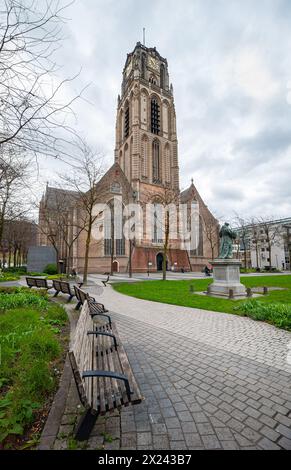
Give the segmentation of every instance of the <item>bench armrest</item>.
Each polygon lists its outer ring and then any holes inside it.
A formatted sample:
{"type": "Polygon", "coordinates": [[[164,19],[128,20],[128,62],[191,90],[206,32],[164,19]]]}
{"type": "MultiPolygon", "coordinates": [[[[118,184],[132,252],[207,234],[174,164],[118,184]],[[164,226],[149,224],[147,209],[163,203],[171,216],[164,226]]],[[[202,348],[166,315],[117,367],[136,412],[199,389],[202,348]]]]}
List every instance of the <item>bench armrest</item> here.
{"type": "Polygon", "coordinates": [[[112,337],[114,341],[115,349],[117,349],[117,343],[115,335],[114,335],[111,333],[104,332],[100,332],[95,330],[96,331],[89,331],[88,330],[87,335],[94,335],[99,336],[97,335],[106,336],[112,337]]]}
{"type": "Polygon", "coordinates": [[[116,372],[104,371],[95,370],[93,371],[84,371],[82,374],[82,378],[93,377],[105,377],[117,379],[119,380],[123,380],[125,384],[126,390],[129,400],[130,400],[132,391],[131,393],[129,382],[127,377],[121,374],[115,373],[116,372]]]}
{"type": "Polygon", "coordinates": [[[99,312],[93,313],[90,312],[90,314],[92,318],[96,316],[102,316],[108,318],[108,321],[111,328],[112,326],[111,318],[110,316],[100,312],[99,314],[99,312]]]}

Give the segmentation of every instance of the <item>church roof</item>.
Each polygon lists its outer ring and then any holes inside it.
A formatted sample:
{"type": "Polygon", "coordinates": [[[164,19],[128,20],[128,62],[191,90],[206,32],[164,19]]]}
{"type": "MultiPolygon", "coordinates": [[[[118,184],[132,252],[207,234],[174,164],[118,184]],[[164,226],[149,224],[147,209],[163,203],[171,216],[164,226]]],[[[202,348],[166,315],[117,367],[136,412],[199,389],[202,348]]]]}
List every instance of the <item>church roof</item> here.
{"type": "Polygon", "coordinates": [[[180,198],[182,203],[185,202],[192,200],[196,200],[200,198],[202,202],[202,200],[195,186],[194,187],[193,179],[191,182],[191,185],[185,190],[180,193],[180,198]]]}
{"type": "Polygon", "coordinates": [[[69,205],[75,201],[79,196],[78,192],[76,191],[63,189],[61,188],[49,187],[47,184],[45,195],[44,193],[43,199],[42,199],[48,209],[57,209],[58,206],[60,201],[67,203],[69,205]]]}

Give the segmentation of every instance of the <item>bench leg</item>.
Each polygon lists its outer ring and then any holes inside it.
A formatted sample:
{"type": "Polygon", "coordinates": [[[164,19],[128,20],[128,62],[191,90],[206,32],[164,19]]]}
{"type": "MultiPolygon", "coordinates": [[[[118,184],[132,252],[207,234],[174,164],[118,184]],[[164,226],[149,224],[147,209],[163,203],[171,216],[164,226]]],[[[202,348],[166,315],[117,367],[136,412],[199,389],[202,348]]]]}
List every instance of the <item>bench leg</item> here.
{"type": "Polygon", "coordinates": [[[57,297],[59,293],[59,291],[56,291],[53,297],[57,297]]]}
{"type": "Polygon", "coordinates": [[[67,303],[68,303],[73,299],[74,295],[70,295],[68,300],[67,303]]]}
{"type": "Polygon", "coordinates": [[[83,304],[79,301],[76,306],[75,309],[75,310],[79,310],[80,306],[83,304]]]}
{"type": "Polygon", "coordinates": [[[81,441],[88,440],[89,437],[96,421],[98,416],[97,414],[93,414],[91,413],[91,409],[88,409],[81,418],[79,422],[76,430],[75,435],[76,440],[81,441]]]}

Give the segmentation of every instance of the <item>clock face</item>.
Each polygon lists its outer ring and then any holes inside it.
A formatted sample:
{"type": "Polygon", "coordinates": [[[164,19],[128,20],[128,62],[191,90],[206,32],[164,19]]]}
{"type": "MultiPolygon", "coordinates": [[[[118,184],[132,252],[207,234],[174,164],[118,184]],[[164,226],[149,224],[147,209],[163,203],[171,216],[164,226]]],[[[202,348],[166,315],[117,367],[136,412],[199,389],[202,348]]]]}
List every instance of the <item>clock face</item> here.
{"type": "Polygon", "coordinates": [[[150,56],[148,60],[148,63],[150,67],[157,71],[159,70],[159,62],[154,58],[150,56]]]}

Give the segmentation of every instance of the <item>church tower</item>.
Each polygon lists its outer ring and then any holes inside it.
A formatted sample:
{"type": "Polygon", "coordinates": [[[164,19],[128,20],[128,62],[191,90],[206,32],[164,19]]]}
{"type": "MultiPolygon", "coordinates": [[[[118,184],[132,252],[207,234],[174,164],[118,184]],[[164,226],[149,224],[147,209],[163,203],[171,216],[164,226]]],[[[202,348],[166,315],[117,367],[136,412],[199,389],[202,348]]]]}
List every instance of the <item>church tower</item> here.
{"type": "Polygon", "coordinates": [[[160,192],[167,188],[179,191],[178,147],[176,129],[176,118],[173,94],[173,87],[169,83],[168,62],[157,52],[156,48],[148,48],[138,42],[132,53],[128,54],[124,68],[121,94],[118,98],[118,103],[116,125],[116,137],[115,158],[124,172],[134,192],[137,201],[144,202],[146,194],[160,192]]]}

